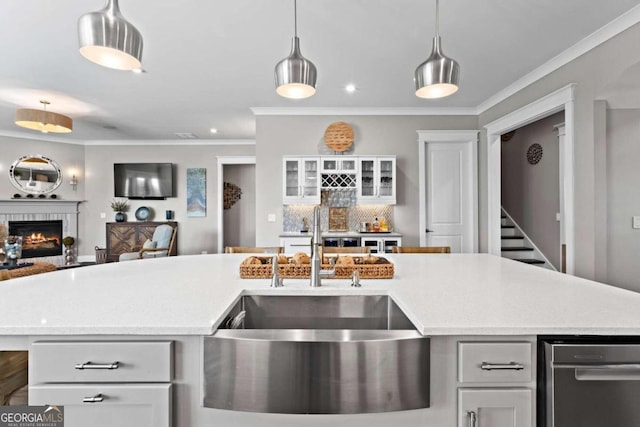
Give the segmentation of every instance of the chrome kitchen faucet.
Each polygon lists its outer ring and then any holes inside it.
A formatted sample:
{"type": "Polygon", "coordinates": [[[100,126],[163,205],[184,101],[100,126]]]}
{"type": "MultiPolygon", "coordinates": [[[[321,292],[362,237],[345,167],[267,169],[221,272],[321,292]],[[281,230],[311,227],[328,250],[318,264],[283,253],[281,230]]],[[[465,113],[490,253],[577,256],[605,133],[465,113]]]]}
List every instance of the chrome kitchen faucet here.
{"type": "Polygon", "coordinates": [[[330,270],[326,270],[322,271],[321,268],[323,256],[322,251],[322,242],[320,222],[320,207],[315,205],[313,213],[313,223],[312,227],[313,231],[311,243],[311,263],[310,286],[313,287],[321,287],[321,276],[330,276],[335,274],[335,267],[330,270]]]}

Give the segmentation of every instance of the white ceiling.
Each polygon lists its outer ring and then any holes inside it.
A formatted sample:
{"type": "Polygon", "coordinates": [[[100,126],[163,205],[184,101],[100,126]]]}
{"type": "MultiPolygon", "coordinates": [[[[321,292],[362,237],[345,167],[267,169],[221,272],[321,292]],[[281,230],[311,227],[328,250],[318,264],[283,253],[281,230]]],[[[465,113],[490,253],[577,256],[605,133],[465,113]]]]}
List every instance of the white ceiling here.
{"type": "Polygon", "coordinates": [[[452,96],[441,100],[423,100],[414,96],[413,71],[429,55],[434,31],[435,0],[298,0],[298,25],[302,52],[318,69],[318,91],[312,98],[297,101],[281,98],[275,93],[273,71],[275,64],[289,54],[293,25],[293,0],[120,0],[121,13],[140,30],[144,38],[143,63],[146,73],[140,74],[103,68],[86,60],[78,53],[77,20],[84,13],[102,8],[104,0],[1,0],[0,5],[0,34],[2,57],[0,68],[0,134],[43,136],[17,127],[13,122],[16,108],[40,108],[39,99],[51,100],[50,110],[70,115],[74,120],[74,133],[56,138],[76,142],[96,140],[176,140],[175,132],[192,133],[201,139],[255,139],[255,122],[251,107],[294,108],[466,109],[473,111],[501,90],[640,4],[640,0],[442,0],[440,4],[443,51],[461,65],[461,90],[452,96]],[[352,95],[343,91],[347,83],[354,83],[358,89],[352,95]],[[208,132],[212,126],[220,130],[216,136],[208,132]]]}

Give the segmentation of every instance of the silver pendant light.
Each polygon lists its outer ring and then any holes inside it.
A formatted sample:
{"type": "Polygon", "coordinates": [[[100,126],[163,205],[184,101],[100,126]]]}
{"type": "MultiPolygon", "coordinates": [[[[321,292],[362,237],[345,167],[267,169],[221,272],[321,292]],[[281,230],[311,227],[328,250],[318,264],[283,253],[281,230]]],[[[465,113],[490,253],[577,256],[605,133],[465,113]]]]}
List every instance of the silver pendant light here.
{"type": "Polygon", "coordinates": [[[294,0],[294,37],[292,43],[292,49],[290,55],[278,63],[275,68],[275,76],[276,90],[279,95],[287,98],[298,99],[308,98],[316,93],[316,87],[317,71],[315,65],[310,61],[302,56],[299,45],[299,39],[297,35],[297,5],[296,0],[294,0]]]}
{"type": "Polygon", "coordinates": [[[433,47],[431,55],[426,61],[419,65],[415,71],[416,96],[423,98],[440,98],[448,96],[454,93],[458,90],[459,78],[459,64],[454,60],[447,57],[442,53],[439,32],[439,0],[436,0],[436,33],[433,39],[433,47]]]}
{"type": "Polygon", "coordinates": [[[117,0],[107,0],[106,6],[101,10],[85,14],[78,19],[78,32],[80,48],[80,52],[84,57],[93,62],[106,67],[121,70],[129,70],[140,69],[143,45],[143,40],[140,32],[121,15],[117,0]]]}

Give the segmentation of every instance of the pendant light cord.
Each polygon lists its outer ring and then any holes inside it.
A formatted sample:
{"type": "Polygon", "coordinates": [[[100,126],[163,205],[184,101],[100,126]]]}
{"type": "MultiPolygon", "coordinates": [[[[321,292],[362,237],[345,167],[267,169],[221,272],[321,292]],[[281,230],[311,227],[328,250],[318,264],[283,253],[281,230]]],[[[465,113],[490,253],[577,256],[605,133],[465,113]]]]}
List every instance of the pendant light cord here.
{"type": "Polygon", "coordinates": [[[297,37],[297,0],[294,0],[294,36],[297,37]]]}
{"type": "Polygon", "coordinates": [[[436,36],[439,36],[439,0],[436,0],[436,36]]]}

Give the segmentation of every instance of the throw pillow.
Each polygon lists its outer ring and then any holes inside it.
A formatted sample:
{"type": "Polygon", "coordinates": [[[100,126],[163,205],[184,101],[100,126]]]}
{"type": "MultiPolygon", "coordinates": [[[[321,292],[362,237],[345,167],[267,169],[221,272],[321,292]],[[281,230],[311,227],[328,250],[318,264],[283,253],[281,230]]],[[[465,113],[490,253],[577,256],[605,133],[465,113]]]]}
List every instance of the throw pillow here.
{"type": "Polygon", "coordinates": [[[150,240],[152,239],[148,239],[144,242],[143,247],[143,249],[149,249],[156,248],[157,246],[157,242],[150,240]]]}

